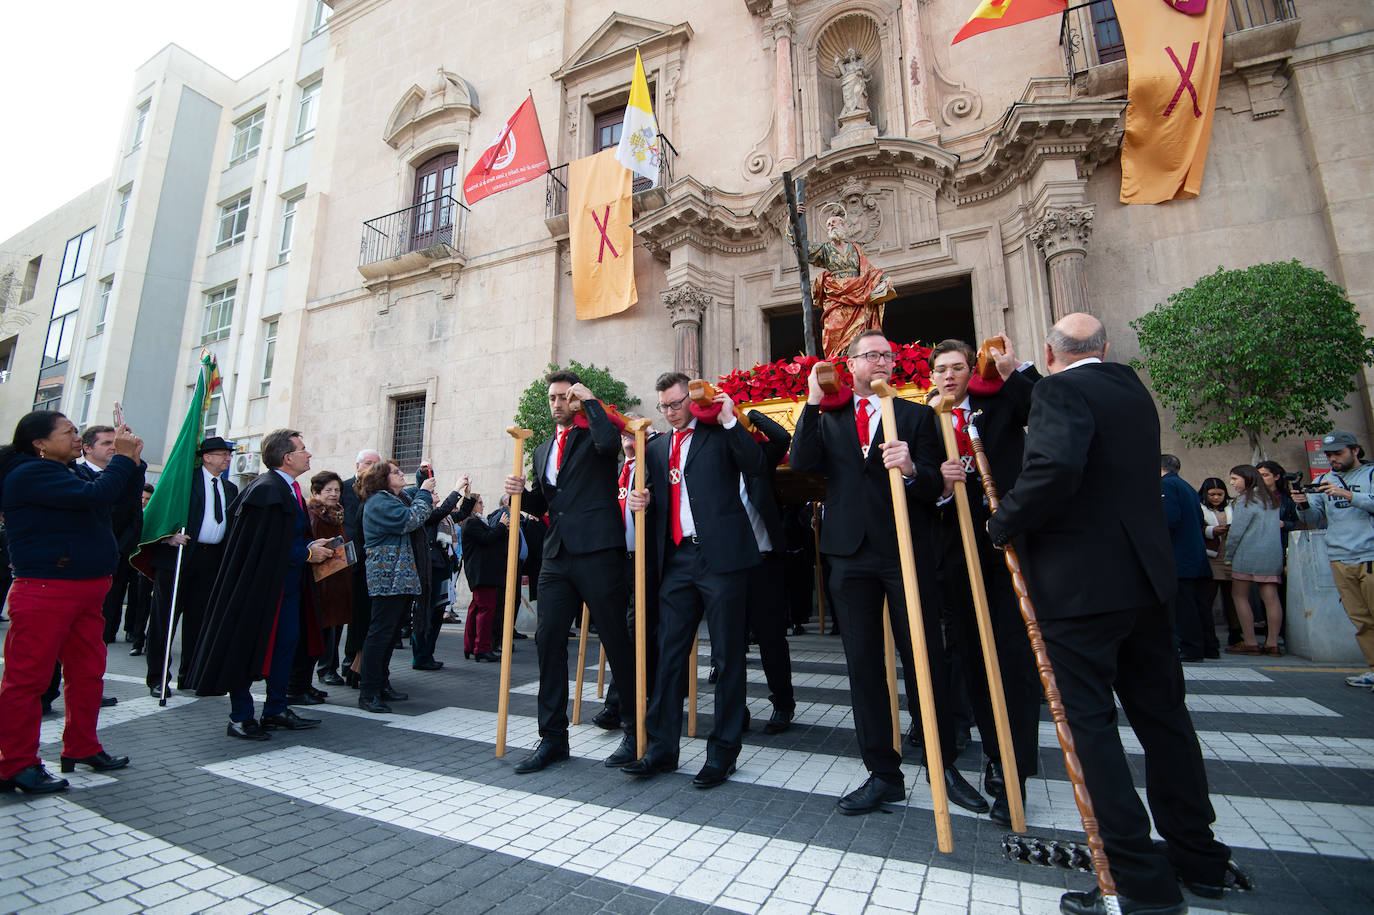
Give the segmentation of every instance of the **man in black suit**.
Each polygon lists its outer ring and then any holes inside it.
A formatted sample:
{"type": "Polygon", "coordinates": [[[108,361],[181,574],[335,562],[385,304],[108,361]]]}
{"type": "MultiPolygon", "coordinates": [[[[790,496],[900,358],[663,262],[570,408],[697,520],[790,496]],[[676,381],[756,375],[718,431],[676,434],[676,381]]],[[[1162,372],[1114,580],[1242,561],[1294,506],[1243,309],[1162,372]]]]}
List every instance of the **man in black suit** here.
{"type": "Polygon", "coordinates": [[[735,769],[747,713],[744,659],[747,643],[745,600],[749,570],[760,563],[758,547],[741,495],[741,474],[763,474],[769,469],[763,449],[735,418],[733,401],[723,392],[717,393],[718,422],[701,421],[692,413],[688,393],[689,378],[681,373],[666,373],[657,380],[658,408],[672,426],[672,434],[659,437],[646,450],[647,489],[631,493],[626,502],[630,511],[650,507],[646,522],[659,550],[659,665],[645,722],[649,743],[643,757],[624,769],[640,779],[677,769],[687,664],[697,664],[691,650],[704,611],[719,675],[715,688],[714,725],[708,739],[707,762],[692,782],[700,789],[721,785],[735,769]]]}
{"type": "MultiPolygon", "coordinates": [[[[994,393],[981,378],[977,394],[970,391],[976,355],[971,345],[956,339],[935,344],[929,358],[932,384],[954,403],[953,417],[960,454],[952,469],[964,474],[1009,722],[1015,762],[1023,796],[1025,779],[1038,773],[1040,699],[1042,692],[1032,651],[1004,557],[994,549],[985,531],[988,514],[982,487],[966,429],[974,415],[996,484],[1004,491],[1013,487],[1020,470],[1033,384],[1041,378],[1032,364],[1019,362],[1006,335],[1000,335],[1001,346],[995,362],[1002,382],[994,393]]],[[[984,769],[984,790],[994,797],[989,819],[1009,829],[1011,820],[982,651],[955,504],[950,500],[939,505],[939,558],[943,600],[957,652],[966,673],[973,713],[987,760],[984,769]]]]}
{"type": "MultiPolygon", "coordinates": [[[[993,543],[1000,546],[1015,538],[1099,824],[1123,912],[1183,913],[1187,910],[1174,876],[1202,895],[1221,897],[1230,850],[1214,838],[1210,826],[1215,818],[1200,749],[1185,703],[1184,679],[1172,631],[1169,601],[1177,582],[1155,465],[1160,452],[1158,414],[1149,393],[1129,366],[1101,362],[1108,348],[1103,324],[1088,314],[1070,314],[1054,325],[1045,347],[1049,376],[1034,387],[1022,474],[988,524],[993,543]],[[1167,842],[1166,854],[1151,846],[1150,821],[1136,793],[1118,732],[1114,690],[1144,750],[1148,798],[1155,826],[1167,842]]],[[[1061,898],[1061,911],[1072,914],[1108,911],[1098,889],[1088,893],[1070,892],[1061,898]]]]}
{"type": "Polygon", "coordinates": [[[879,330],[864,331],[851,345],[849,362],[854,382],[853,397],[838,408],[821,412],[822,393],[814,369],[809,380],[809,395],[794,432],[790,461],[793,470],[825,474],[828,483],[819,547],[830,563],[828,582],[846,654],[856,734],[870,779],[838,802],[844,814],[864,814],[905,798],[900,751],[893,749],[890,699],[884,674],[883,601],[886,596],[896,648],[901,657],[909,707],[916,709],[917,689],[888,469],[898,468],[906,482],[908,518],[914,541],[917,577],[948,800],[981,814],[988,804],[957,770],[948,670],[943,651],[931,537],[933,504],[950,493],[963,472],[944,469],[936,417],[929,407],[900,399],[893,401],[898,437],[884,442],[874,381],[890,379],[893,362],[892,345],[879,330]]]}
{"type": "Polygon", "coordinates": [[[181,574],[178,586],[175,612],[180,617],[181,651],[177,674],[179,689],[198,645],[206,604],[223,556],[230,507],[238,495],[238,488],[222,476],[228,468],[232,453],[232,444],[215,435],[202,441],[196,451],[201,463],[192,477],[186,532],[168,535],[153,552],[151,563],[155,573],[154,596],[149,615],[146,648],[146,682],[152,696],[161,699],[164,688],[170,695],[170,686],[162,681],[172,595],[177,564],[178,546],[185,545],[181,551],[181,574]]]}
{"type": "MultiPolygon", "coordinates": [[[[141,490],[131,487],[116,504],[110,507],[109,515],[119,554],[111,584],[103,605],[105,623],[103,637],[106,644],[115,643],[126,598],[130,593],[132,579],[138,576],[127,560],[137,549],[142,529],[141,490]]],[[[75,464],[78,475],[91,479],[103,471],[115,453],[115,429],[107,425],[95,425],[84,428],[81,437],[83,455],[75,464]]],[[[131,600],[130,615],[135,614],[131,600]]]]}
{"type": "MultiPolygon", "coordinates": [[[[568,629],[586,604],[625,703],[633,705],[635,659],[625,617],[626,596],[621,569],[625,537],[616,499],[619,434],[599,401],[574,372],[560,371],[548,375],[548,400],[557,433],[535,449],[533,460],[534,488],[525,493],[525,478],[513,475],[506,477],[505,492],[509,495],[524,492],[523,508],[533,515],[547,514],[551,522],[543,543],[536,636],[536,648],[540,672],[539,703],[540,746],[514,768],[520,774],[535,772],[568,757],[568,629]],[[579,400],[588,428],[578,428],[572,403],[579,400]]],[[[610,768],[625,766],[637,757],[633,724],[617,750],[604,762],[610,768]]]]}

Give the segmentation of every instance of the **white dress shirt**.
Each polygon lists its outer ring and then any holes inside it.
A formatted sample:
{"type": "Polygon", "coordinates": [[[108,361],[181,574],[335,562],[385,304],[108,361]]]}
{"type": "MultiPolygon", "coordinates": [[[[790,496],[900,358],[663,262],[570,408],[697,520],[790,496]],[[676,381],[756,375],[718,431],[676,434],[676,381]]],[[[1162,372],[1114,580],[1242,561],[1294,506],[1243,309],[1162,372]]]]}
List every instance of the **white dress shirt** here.
{"type": "Polygon", "coordinates": [[[196,539],[197,543],[209,545],[221,543],[227,531],[228,501],[221,479],[212,475],[203,466],[199,469],[203,477],[205,494],[203,515],[200,524],[199,533],[196,539]],[[220,494],[222,521],[216,521],[214,515],[214,491],[217,486],[220,494]]]}

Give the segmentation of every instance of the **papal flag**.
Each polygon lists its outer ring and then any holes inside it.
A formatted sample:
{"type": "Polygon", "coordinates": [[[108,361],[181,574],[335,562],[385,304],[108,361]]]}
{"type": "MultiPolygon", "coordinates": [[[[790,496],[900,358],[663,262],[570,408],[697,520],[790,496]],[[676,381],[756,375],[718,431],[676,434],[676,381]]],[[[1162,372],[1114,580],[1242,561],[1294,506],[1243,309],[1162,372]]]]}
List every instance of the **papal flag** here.
{"type": "Polygon", "coordinates": [[[143,526],[138,549],[129,562],[149,579],[154,577],[151,562],[154,545],[164,537],[178,532],[187,526],[192,482],[200,461],[196,452],[202,437],[205,412],[210,398],[222,385],[215,356],[206,350],[201,357],[201,368],[188,411],[164,465],[153,494],[143,512],[143,526]]]}
{"type": "Polygon", "coordinates": [[[1124,41],[1128,68],[1128,102],[1121,158],[1122,176],[1120,199],[1123,203],[1149,204],[1199,196],[1218,90],[1222,53],[1222,37],[1228,6],[1223,0],[1135,0],[1115,6],[1124,41]]]}
{"type": "Polygon", "coordinates": [[[634,173],[648,180],[654,185],[658,183],[662,158],[662,144],[654,115],[646,77],[639,51],[637,50],[629,100],[625,112],[619,144],[616,150],[615,159],[634,173]]]}
{"type": "Polygon", "coordinates": [[[632,234],[631,174],[617,159],[615,150],[607,149],[592,156],[572,161],[569,172],[569,223],[574,299],[578,319],[598,318],[622,312],[637,302],[633,265],[632,234]]]}
{"type": "Polygon", "coordinates": [[[951,45],[972,36],[993,30],[1019,24],[1043,17],[1062,14],[1066,8],[1066,0],[981,0],[965,25],[952,38],[951,45]]]}

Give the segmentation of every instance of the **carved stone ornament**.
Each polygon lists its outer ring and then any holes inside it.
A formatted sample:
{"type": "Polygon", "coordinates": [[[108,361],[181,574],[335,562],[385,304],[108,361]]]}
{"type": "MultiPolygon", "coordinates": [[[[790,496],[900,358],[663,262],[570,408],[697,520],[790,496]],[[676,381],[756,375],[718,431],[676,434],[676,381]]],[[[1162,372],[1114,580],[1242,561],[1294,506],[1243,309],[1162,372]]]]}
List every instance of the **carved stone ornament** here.
{"type": "Polygon", "coordinates": [[[1061,254],[1076,253],[1084,254],[1092,230],[1093,208],[1086,207],[1059,207],[1050,209],[1037,221],[1028,234],[1030,239],[1043,251],[1047,261],[1061,254]]]}
{"type": "Polygon", "coordinates": [[[697,285],[689,282],[685,282],[660,293],[661,298],[670,315],[671,322],[674,327],[686,323],[699,325],[704,314],[713,300],[713,296],[697,285]]]}
{"type": "Polygon", "coordinates": [[[883,223],[883,217],[876,198],[860,180],[852,178],[841,187],[839,194],[839,200],[843,207],[844,225],[845,240],[867,246],[875,240],[883,223]]]}

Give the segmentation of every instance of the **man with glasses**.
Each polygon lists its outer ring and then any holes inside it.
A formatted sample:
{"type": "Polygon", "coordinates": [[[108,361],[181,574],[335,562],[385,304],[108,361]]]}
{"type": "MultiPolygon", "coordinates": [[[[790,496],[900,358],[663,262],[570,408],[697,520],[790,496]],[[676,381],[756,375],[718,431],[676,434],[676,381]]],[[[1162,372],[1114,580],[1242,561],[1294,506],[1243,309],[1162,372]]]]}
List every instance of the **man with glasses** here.
{"type": "Polygon", "coordinates": [[[642,779],[677,769],[687,665],[698,660],[690,656],[701,619],[705,615],[719,675],[715,687],[714,725],[708,739],[707,762],[692,782],[703,790],[722,784],[735,769],[746,719],[744,662],[747,644],[745,602],[748,572],[762,561],[741,493],[741,475],[764,474],[769,469],[764,450],[736,419],[732,398],[719,391],[717,422],[699,420],[691,411],[688,376],[673,371],[657,379],[658,407],[673,431],[650,442],[646,453],[647,489],[629,493],[626,506],[632,512],[648,506],[648,532],[657,545],[659,577],[659,665],[645,723],[649,742],[643,758],[624,768],[626,772],[642,779]]]}
{"type": "Polygon", "coordinates": [[[907,485],[908,523],[913,533],[917,575],[948,798],[954,804],[977,813],[987,812],[988,804],[954,767],[955,752],[948,669],[943,652],[931,538],[931,509],[937,500],[949,496],[963,471],[943,464],[937,420],[930,407],[899,399],[893,402],[898,439],[885,442],[873,382],[890,380],[894,358],[891,345],[881,330],[862,332],[851,346],[849,363],[854,383],[853,399],[838,409],[820,412],[823,395],[814,368],[809,379],[809,395],[794,432],[790,462],[795,471],[825,474],[827,490],[819,549],[830,558],[830,585],[847,661],[856,734],[870,779],[838,802],[842,814],[864,814],[905,798],[900,751],[893,749],[889,697],[884,671],[883,603],[887,600],[896,647],[901,657],[909,708],[916,708],[917,689],[888,469],[899,469],[907,485]]]}

